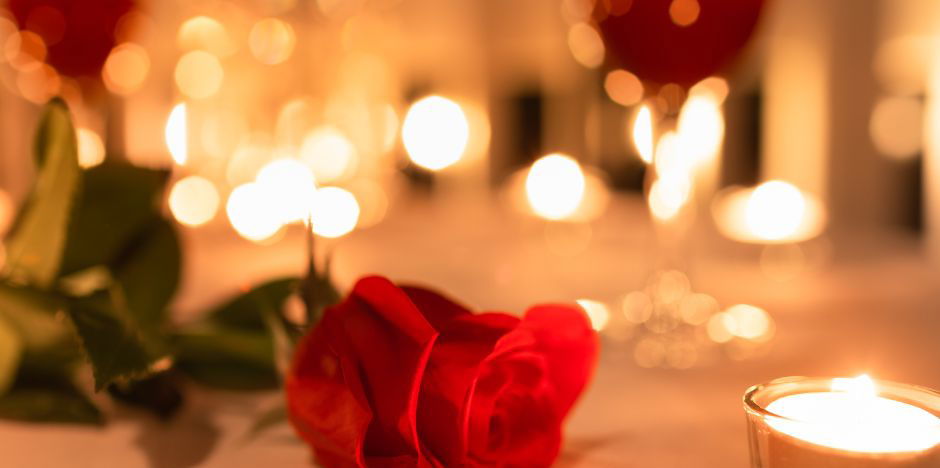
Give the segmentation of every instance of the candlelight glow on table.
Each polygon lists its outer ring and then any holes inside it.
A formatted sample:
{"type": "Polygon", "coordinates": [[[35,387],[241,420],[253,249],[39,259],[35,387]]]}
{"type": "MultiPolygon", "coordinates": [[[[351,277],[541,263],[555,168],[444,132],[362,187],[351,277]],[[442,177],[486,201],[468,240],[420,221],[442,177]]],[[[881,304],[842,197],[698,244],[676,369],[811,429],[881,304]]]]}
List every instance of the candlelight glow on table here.
{"type": "Polygon", "coordinates": [[[749,389],[744,398],[748,419],[752,466],[763,468],[908,467],[912,468],[940,466],[940,394],[923,388],[889,382],[875,381],[865,375],[855,378],[816,379],[799,377],[781,379],[749,389]]]}

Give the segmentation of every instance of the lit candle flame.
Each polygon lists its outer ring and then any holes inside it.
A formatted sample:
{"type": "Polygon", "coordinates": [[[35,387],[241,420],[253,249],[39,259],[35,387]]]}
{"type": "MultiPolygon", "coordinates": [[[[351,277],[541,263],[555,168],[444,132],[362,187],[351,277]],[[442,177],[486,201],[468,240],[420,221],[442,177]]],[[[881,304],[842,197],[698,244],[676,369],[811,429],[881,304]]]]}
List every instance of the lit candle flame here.
{"type": "Polygon", "coordinates": [[[187,130],[187,111],[185,103],[180,103],[173,107],[168,117],[165,129],[165,141],[168,149],[174,161],[179,165],[185,165],[188,159],[187,130]]]}

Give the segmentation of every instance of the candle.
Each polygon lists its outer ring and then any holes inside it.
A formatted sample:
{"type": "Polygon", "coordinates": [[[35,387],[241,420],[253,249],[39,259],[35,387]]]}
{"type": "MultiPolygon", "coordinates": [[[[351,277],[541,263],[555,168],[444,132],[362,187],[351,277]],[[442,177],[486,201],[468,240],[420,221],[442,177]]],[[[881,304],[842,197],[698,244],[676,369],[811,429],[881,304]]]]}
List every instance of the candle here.
{"type": "Polygon", "coordinates": [[[789,378],[754,387],[745,395],[745,408],[748,414],[752,467],[759,468],[915,468],[940,467],[940,394],[926,389],[887,382],[876,383],[865,375],[854,379],[837,378],[831,379],[789,378]]]}

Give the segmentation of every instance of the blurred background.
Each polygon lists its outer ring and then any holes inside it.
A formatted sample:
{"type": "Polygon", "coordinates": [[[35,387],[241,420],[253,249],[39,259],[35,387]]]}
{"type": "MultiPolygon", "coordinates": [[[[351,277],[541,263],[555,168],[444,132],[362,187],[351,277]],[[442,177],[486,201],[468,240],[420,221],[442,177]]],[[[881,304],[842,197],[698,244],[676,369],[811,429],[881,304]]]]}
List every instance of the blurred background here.
{"type": "Polygon", "coordinates": [[[431,285],[484,309],[521,311],[535,301],[578,301],[604,336],[605,356],[596,384],[573,423],[574,438],[562,462],[566,466],[614,466],[626,447],[638,466],[730,466],[745,459],[744,434],[737,399],[747,385],[789,374],[844,375],[866,369],[884,377],[940,387],[940,377],[924,349],[936,350],[937,269],[940,245],[940,4],[932,0],[445,0],[191,0],[131,1],[9,0],[0,11],[0,232],[5,232],[33,183],[32,137],[41,104],[60,94],[74,113],[81,165],[89,170],[110,160],[171,171],[170,183],[159,204],[174,222],[183,244],[183,280],[173,306],[176,322],[188,322],[199,309],[275,275],[302,273],[307,264],[306,242],[312,228],[319,262],[331,256],[334,277],[342,289],[369,272],[431,285]],[[641,409],[630,403],[652,396],[663,404],[641,409]],[[597,455],[582,455],[612,440],[612,449],[597,455]],[[693,441],[677,450],[674,440],[693,441]]]}
{"type": "MultiPolygon", "coordinates": [[[[6,227],[32,183],[31,138],[40,103],[61,94],[75,114],[82,167],[91,168],[108,159],[173,171],[162,205],[177,224],[185,245],[183,293],[177,299],[180,317],[228,291],[273,274],[304,268],[306,231],[312,226],[320,256],[334,255],[336,278],[345,286],[362,273],[381,272],[406,280],[433,282],[487,307],[522,308],[534,298],[583,301],[612,336],[669,335],[688,326],[692,342],[770,341],[774,322],[758,304],[767,297],[809,293],[820,271],[880,258],[914,258],[918,268],[931,268],[923,259],[940,250],[940,199],[933,191],[938,153],[932,95],[940,82],[933,72],[939,6],[925,0],[795,0],[702,6],[697,0],[662,1],[655,20],[708,37],[741,36],[714,67],[695,69],[695,49],[684,64],[656,54],[685,45],[657,37],[654,25],[631,37],[605,31],[606,24],[646,12],[625,0],[514,0],[510,1],[332,0],[112,2],[81,6],[78,2],[13,0],[0,13],[0,119],[4,154],[0,162],[0,227],[6,227]],[[734,319],[724,308],[740,303],[757,311],[734,319]],[[751,286],[732,288],[736,270],[751,286]]],[[[657,345],[646,354],[642,339],[636,346],[636,361],[644,366],[689,367],[699,356],[657,345]]]]}

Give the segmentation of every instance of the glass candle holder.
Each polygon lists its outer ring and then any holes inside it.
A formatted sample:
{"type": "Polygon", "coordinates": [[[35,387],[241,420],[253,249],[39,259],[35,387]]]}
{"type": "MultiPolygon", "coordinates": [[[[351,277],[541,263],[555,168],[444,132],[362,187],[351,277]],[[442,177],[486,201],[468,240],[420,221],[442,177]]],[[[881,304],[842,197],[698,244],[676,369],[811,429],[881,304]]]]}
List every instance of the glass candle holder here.
{"type": "Polygon", "coordinates": [[[744,396],[752,468],[940,468],[940,393],[921,387],[884,381],[874,381],[864,376],[856,379],[788,377],[750,388],[744,396]]]}

